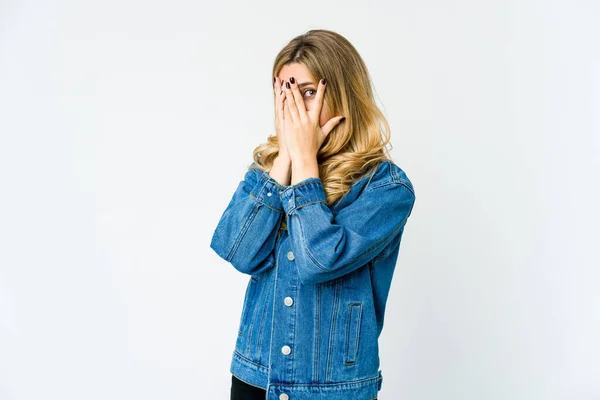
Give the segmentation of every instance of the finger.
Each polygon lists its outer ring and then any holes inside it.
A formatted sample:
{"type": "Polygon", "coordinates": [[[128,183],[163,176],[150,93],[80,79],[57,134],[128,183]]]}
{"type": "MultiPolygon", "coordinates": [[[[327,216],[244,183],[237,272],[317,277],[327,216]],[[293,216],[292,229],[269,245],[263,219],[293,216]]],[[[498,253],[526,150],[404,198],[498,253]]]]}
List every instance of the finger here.
{"type": "Polygon", "coordinates": [[[341,122],[346,118],[343,116],[337,116],[332,118],[324,125],[321,128],[324,134],[327,135],[341,122]]]}
{"type": "Polygon", "coordinates": [[[283,90],[283,81],[277,77],[275,77],[274,90],[275,99],[274,103],[274,107],[276,115],[277,117],[282,116],[283,113],[282,102],[285,97],[285,93],[283,90]]]}
{"type": "Polygon", "coordinates": [[[286,120],[286,123],[291,122],[292,122],[292,117],[290,113],[289,107],[287,103],[287,101],[286,100],[283,104],[283,108],[284,110],[283,114],[284,116],[284,120],[286,120]]]}
{"type": "Polygon", "coordinates": [[[325,89],[326,89],[326,79],[324,78],[320,80],[317,88],[317,92],[315,96],[316,106],[310,111],[314,113],[314,115],[318,116],[321,114],[321,110],[323,105],[325,89]]]}
{"type": "Polygon", "coordinates": [[[304,122],[308,120],[308,116],[302,94],[297,83],[293,77],[290,77],[291,89],[294,99],[300,120],[304,122]]]}
{"type": "Polygon", "coordinates": [[[274,105],[274,110],[277,117],[277,115],[278,107],[280,99],[280,91],[282,91],[278,88],[280,85],[279,79],[278,77],[274,77],[273,85],[274,105]]]}
{"type": "Polygon", "coordinates": [[[274,93],[277,97],[279,99],[283,92],[283,81],[276,77],[276,80],[273,87],[274,89],[274,93]]]}
{"type": "Polygon", "coordinates": [[[278,114],[281,119],[285,119],[284,110],[284,109],[286,94],[283,90],[282,92],[284,92],[278,97],[277,110],[278,114]]]}
{"type": "MultiPolygon", "coordinates": [[[[286,82],[285,84],[285,88],[286,100],[285,100],[291,119],[295,122],[301,122],[300,118],[291,87],[290,82],[286,82]]],[[[287,113],[286,116],[287,118],[287,113]]]]}

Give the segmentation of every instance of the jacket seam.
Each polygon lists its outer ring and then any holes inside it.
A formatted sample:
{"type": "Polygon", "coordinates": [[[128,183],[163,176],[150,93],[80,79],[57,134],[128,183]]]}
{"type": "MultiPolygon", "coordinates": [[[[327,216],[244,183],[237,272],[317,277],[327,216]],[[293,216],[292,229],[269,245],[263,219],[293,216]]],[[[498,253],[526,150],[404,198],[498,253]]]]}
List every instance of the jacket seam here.
{"type": "Polygon", "coordinates": [[[283,209],[278,209],[273,207],[267,203],[259,199],[258,198],[256,195],[251,192],[250,191],[250,196],[254,198],[258,203],[267,207],[274,211],[278,212],[279,213],[284,213],[283,209]]]}
{"type": "Polygon", "coordinates": [[[310,251],[306,243],[306,241],[304,233],[304,229],[301,222],[300,218],[296,215],[298,223],[300,227],[301,233],[301,241],[304,248],[308,256],[315,265],[320,269],[325,272],[329,271],[317,261],[310,251]]]}
{"type": "MultiPolygon", "coordinates": [[[[256,358],[259,359],[261,358],[262,343],[264,326],[266,325],[265,320],[266,311],[267,307],[262,307],[262,313],[260,319],[258,336],[258,340],[256,348],[256,358]]],[[[266,288],[267,292],[265,298],[265,304],[269,304],[270,294],[273,292],[270,290],[271,280],[270,278],[266,284],[266,288]]],[[[264,279],[261,281],[264,282],[264,279]]]]}
{"type": "Polygon", "coordinates": [[[310,204],[316,203],[320,202],[325,203],[325,200],[321,199],[317,199],[319,200],[315,200],[307,201],[307,202],[296,205],[289,211],[293,211],[300,208],[310,204]]]}
{"type": "Polygon", "coordinates": [[[266,370],[270,369],[268,367],[262,364],[256,362],[250,359],[241,353],[236,349],[234,349],[235,354],[246,362],[250,363],[262,369],[266,370]]]}
{"type": "Polygon", "coordinates": [[[259,207],[254,205],[250,216],[246,219],[246,223],[244,225],[227,257],[227,261],[230,262],[235,254],[240,244],[248,229],[258,212],[259,207]]]}
{"type": "Polygon", "coordinates": [[[328,353],[326,365],[325,381],[332,379],[333,371],[333,359],[335,356],[335,343],[337,323],[337,318],[339,311],[340,296],[341,286],[335,286],[334,291],[334,297],[333,301],[332,314],[330,326],[330,332],[328,343],[328,353]]]}
{"type": "MultiPolygon", "coordinates": [[[[252,318],[250,322],[249,326],[247,330],[246,341],[247,341],[246,346],[245,353],[249,355],[250,353],[250,349],[253,337],[254,324],[255,324],[258,311],[261,307],[255,307],[252,311],[252,318]]],[[[261,289],[257,298],[259,301],[260,305],[264,294],[266,297],[265,290],[265,286],[263,283],[260,287],[261,289]]],[[[262,279],[261,282],[265,282],[262,279]]]]}
{"type": "Polygon", "coordinates": [[[318,381],[320,372],[319,368],[320,360],[320,341],[321,307],[321,285],[317,285],[315,289],[315,321],[313,345],[313,380],[318,381]]]}
{"type": "Polygon", "coordinates": [[[349,381],[344,381],[328,383],[276,383],[277,387],[278,386],[311,387],[326,387],[330,386],[333,387],[337,387],[347,385],[353,385],[360,384],[371,381],[376,381],[380,379],[380,375],[376,375],[372,377],[349,381]]]}

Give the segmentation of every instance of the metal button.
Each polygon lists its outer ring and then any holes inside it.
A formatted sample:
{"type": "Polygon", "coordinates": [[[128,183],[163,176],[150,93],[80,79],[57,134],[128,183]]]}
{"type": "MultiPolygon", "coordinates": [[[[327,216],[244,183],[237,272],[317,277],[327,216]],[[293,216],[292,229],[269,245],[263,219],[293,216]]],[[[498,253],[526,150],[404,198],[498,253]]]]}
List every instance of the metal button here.
{"type": "Polygon", "coordinates": [[[267,195],[268,196],[270,197],[272,194],[271,192],[268,192],[267,195]]]}
{"type": "Polygon", "coordinates": [[[291,352],[291,348],[289,346],[285,345],[286,346],[283,346],[281,350],[284,355],[289,355],[291,352]]]}
{"type": "Polygon", "coordinates": [[[291,297],[286,297],[284,300],[285,305],[287,306],[291,306],[293,303],[293,301],[291,297]]]}
{"type": "Polygon", "coordinates": [[[289,251],[287,254],[287,256],[290,261],[294,260],[294,255],[292,251],[289,251]]]}
{"type": "Polygon", "coordinates": [[[289,396],[285,393],[281,393],[283,394],[280,394],[279,399],[282,400],[289,400],[289,396]]]}

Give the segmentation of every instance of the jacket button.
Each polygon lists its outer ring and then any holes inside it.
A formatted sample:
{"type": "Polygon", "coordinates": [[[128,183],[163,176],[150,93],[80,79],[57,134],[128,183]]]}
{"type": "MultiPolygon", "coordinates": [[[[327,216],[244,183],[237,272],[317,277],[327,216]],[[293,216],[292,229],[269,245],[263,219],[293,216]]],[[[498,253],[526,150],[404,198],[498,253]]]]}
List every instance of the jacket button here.
{"type": "Polygon", "coordinates": [[[285,345],[286,346],[283,346],[281,350],[284,355],[289,355],[291,352],[291,348],[289,346],[285,345]]]}
{"type": "Polygon", "coordinates": [[[268,196],[270,197],[272,194],[271,192],[268,192],[267,195],[268,196]]]}
{"type": "Polygon", "coordinates": [[[293,303],[293,301],[291,297],[286,297],[284,300],[285,305],[287,306],[291,306],[293,303]]]}
{"type": "Polygon", "coordinates": [[[294,256],[292,251],[289,251],[287,254],[287,256],[290,261],[293,260],[294,260],[294,256]]]}
{"type": "Polygon", "coordinates": [[[280,394],[279,399],[282,400],[289,400],[289,396],[285,393],[281,393],[283,394],[280,394]]]}

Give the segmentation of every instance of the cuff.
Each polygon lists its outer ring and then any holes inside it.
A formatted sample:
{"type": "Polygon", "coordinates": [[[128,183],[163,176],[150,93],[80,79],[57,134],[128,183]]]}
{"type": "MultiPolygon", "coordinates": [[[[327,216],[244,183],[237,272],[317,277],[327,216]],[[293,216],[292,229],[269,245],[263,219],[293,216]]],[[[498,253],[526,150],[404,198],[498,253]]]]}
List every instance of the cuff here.
{"type": "Polygon", "coordinates": [[[256,200],[273,209],[280,212],[284,212],[280,197],[280,192],[284,190],[287,187],[280,184],[269,175],[267,171],[263,171],[260,176],[255,186],[251,189],[251,193],[256,199],[256,200]]]}
{"type": "Polygon", "coordinates": [[[297,209],[311,203],[320,202],[326,203],[326,196],[321,179],[316,177],[310,177],[293,185],[285,187],[281,194],[280,193],[282,206],[285,212],[290,215],[297,209]]]}

